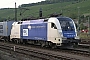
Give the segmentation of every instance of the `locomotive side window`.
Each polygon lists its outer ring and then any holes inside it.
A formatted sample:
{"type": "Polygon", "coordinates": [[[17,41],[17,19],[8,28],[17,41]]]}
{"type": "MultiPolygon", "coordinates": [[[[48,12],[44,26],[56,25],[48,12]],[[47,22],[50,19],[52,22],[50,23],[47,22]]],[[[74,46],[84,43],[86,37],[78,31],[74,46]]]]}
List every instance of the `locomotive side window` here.
{"type": "Polygon", "coordinates": [[[3,25],[0,25],[0,29],[3,29],[3,25]]]}
{"type": "Polygon", "coordinates": [[[3,33],[3,30],[0,30],[0,33],[3,33]]]}
{"type": "Polygon", "coordinates": [[[51,28],[57,29],[56,25],[53,23],[51,23],[51,28]]]}

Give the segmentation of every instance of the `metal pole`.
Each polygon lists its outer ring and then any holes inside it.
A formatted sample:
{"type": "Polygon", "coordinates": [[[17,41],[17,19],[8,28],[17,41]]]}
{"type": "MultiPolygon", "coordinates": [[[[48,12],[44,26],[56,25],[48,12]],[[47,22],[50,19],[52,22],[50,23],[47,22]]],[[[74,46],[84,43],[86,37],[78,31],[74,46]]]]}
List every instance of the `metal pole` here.
{"type": "Polygon", "coordinates": [[[41,19],[42,15],[42,8],[40,8],[39,12],[39,16],[41,19]]]}
{"type": "Polygon", "coordinates": [[[89,28],[90,28],[90,24],[89,23],[90,23],[89,18],[88,16],[88,33],[89,35],[90,31],[89,33],[90,29],[89,28]]]}
{"type": "Polygon", "coordinates": [[[79,34],[80,30],[79,32],[80,27],[79,16],[79,7],[77,7],[78,9],[78,36],[79,34]]]}
{"type": "Polygon", "coordinates": [[[16,2],[15,3],[15,21],[17,21],[17,13],[16,2]]]}
{"type": "Polygon", "coordinates": [[[14,51],[16,51],[16,47],[14,45],[14,51]]]}

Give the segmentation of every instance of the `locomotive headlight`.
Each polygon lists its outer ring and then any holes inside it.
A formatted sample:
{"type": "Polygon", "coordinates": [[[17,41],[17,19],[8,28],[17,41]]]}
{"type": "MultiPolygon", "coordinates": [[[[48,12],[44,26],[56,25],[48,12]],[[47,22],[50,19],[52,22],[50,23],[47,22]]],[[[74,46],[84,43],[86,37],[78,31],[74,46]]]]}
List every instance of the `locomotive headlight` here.
{"type": "Polygon", "coordinates": [[[75,38],[76,39],[80,39],[77,35],[75,38]]]}

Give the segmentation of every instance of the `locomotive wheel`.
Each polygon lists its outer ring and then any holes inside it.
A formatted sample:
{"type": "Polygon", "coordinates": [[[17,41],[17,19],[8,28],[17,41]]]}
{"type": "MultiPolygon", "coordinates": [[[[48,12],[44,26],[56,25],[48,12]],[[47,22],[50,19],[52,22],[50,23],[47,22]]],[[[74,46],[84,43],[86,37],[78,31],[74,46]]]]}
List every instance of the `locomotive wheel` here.
{"type": "Polygon", "coordinates": [[[41,44],[41,47],[45,47],[45,44],[41,44]]]}
{"type": "Polygon", "coordinates": [[[51,47],[53,48],[51,49],[54,49],[58,47],[55,45],[51,47]]]}
{"type": "Polygon", "coordinates": [[[52,49],[53,49],[57,48],[56,44],[52,44],[52,49]]]}
{"type": "Polygon", "coordinates": [[[18,39],[14,39],[14,43],[18,44],[18,39]]]}
{"type": "Polygon", "coordinates": [[[46,43],[45,45],[45,41],[41,41],[40,43],[41,47],[45,47],[46,43]]]}
{"type": "Polygon", "coordinates": [[[75,43],[74,47],[78,47],[78,43],[75,43]]]}

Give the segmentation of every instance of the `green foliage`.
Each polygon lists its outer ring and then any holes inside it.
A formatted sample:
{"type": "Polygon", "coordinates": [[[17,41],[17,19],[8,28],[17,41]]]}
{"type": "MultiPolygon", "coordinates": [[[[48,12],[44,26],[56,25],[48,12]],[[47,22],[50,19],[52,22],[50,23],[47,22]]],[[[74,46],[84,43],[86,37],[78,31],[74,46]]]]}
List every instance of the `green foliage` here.
{"type": "MultiPolygon", "coordinates": [[[[39,9],[42,8],[43,17],[49,17],[50,14],[55,13],[59,13],[57,14],[61,13],[64,15],[62,16],[67,16],[73,18],[73,19],[76,18],[74,19],[78,18],[78,8],[76,7],[80,7],[79,10],[79,14],[80,16],[90,14],[90,0],[86,0],[86,1],[83,0],[77,3],[77,0],[76,1],[74,0],[63,0],[64,2],[60,3],[62,2],[54,3],[48,2],[50,3],[46,2],[38,3],[38,5],[30,6],[26,7],[25,5],[25,7],[19,6],[19,8],[17,10],[17,17],[19,21],[20,19],[24,18],[37,17],[35,18],[39,17],[39,9]],[[68,1],[70,2],[65,2],[67,1],[68,1]],[[74,4],[72,4],[73,1],[74,4]],[[47,3],[49,4],[46,4],[47,3]],[[21,13],[23,14],[20,14],[21,13]]],[[[0,9],[0,15],[1,19],[0,20],[7,19],[14,19],[15,13],[15,9],[13,8],[2,8],[4,9],[0,9]]],[[[57,1],[61,1],[62,0],[57,0],[57,1]]],[[[53,1],[55,0],[51,0],[53,1]]],[[[26,5],[28,5],[27,3],[26,5]]]]}
{"type": "Polygon", "coordinates": [[[81,23],[80,26],[80,30],[87,29],[88,27],[83,25],[83,23],[81,23]]]}
{"type": "MultiPolygon", "coordinates": [[[[19,7],[30,7],[30,6],[36,6],[36,5],[44,5],[44,4],[54,4],[54,3],[71,2],[73,3],[77,2],[77,3],[82,2],[83,0],[45,0],[45,1],[42,1],[37,3],[31,3],[31,4],[23,4],[20,6],[19,7]]],[[[85,1],[85,0],[84,0],[85,1]]]]}
{"type": "Polygon", "coordinates": [[[78,17],[77,14],[73,13],[69,16],[73,19],[76,19],[78,17]]]}

